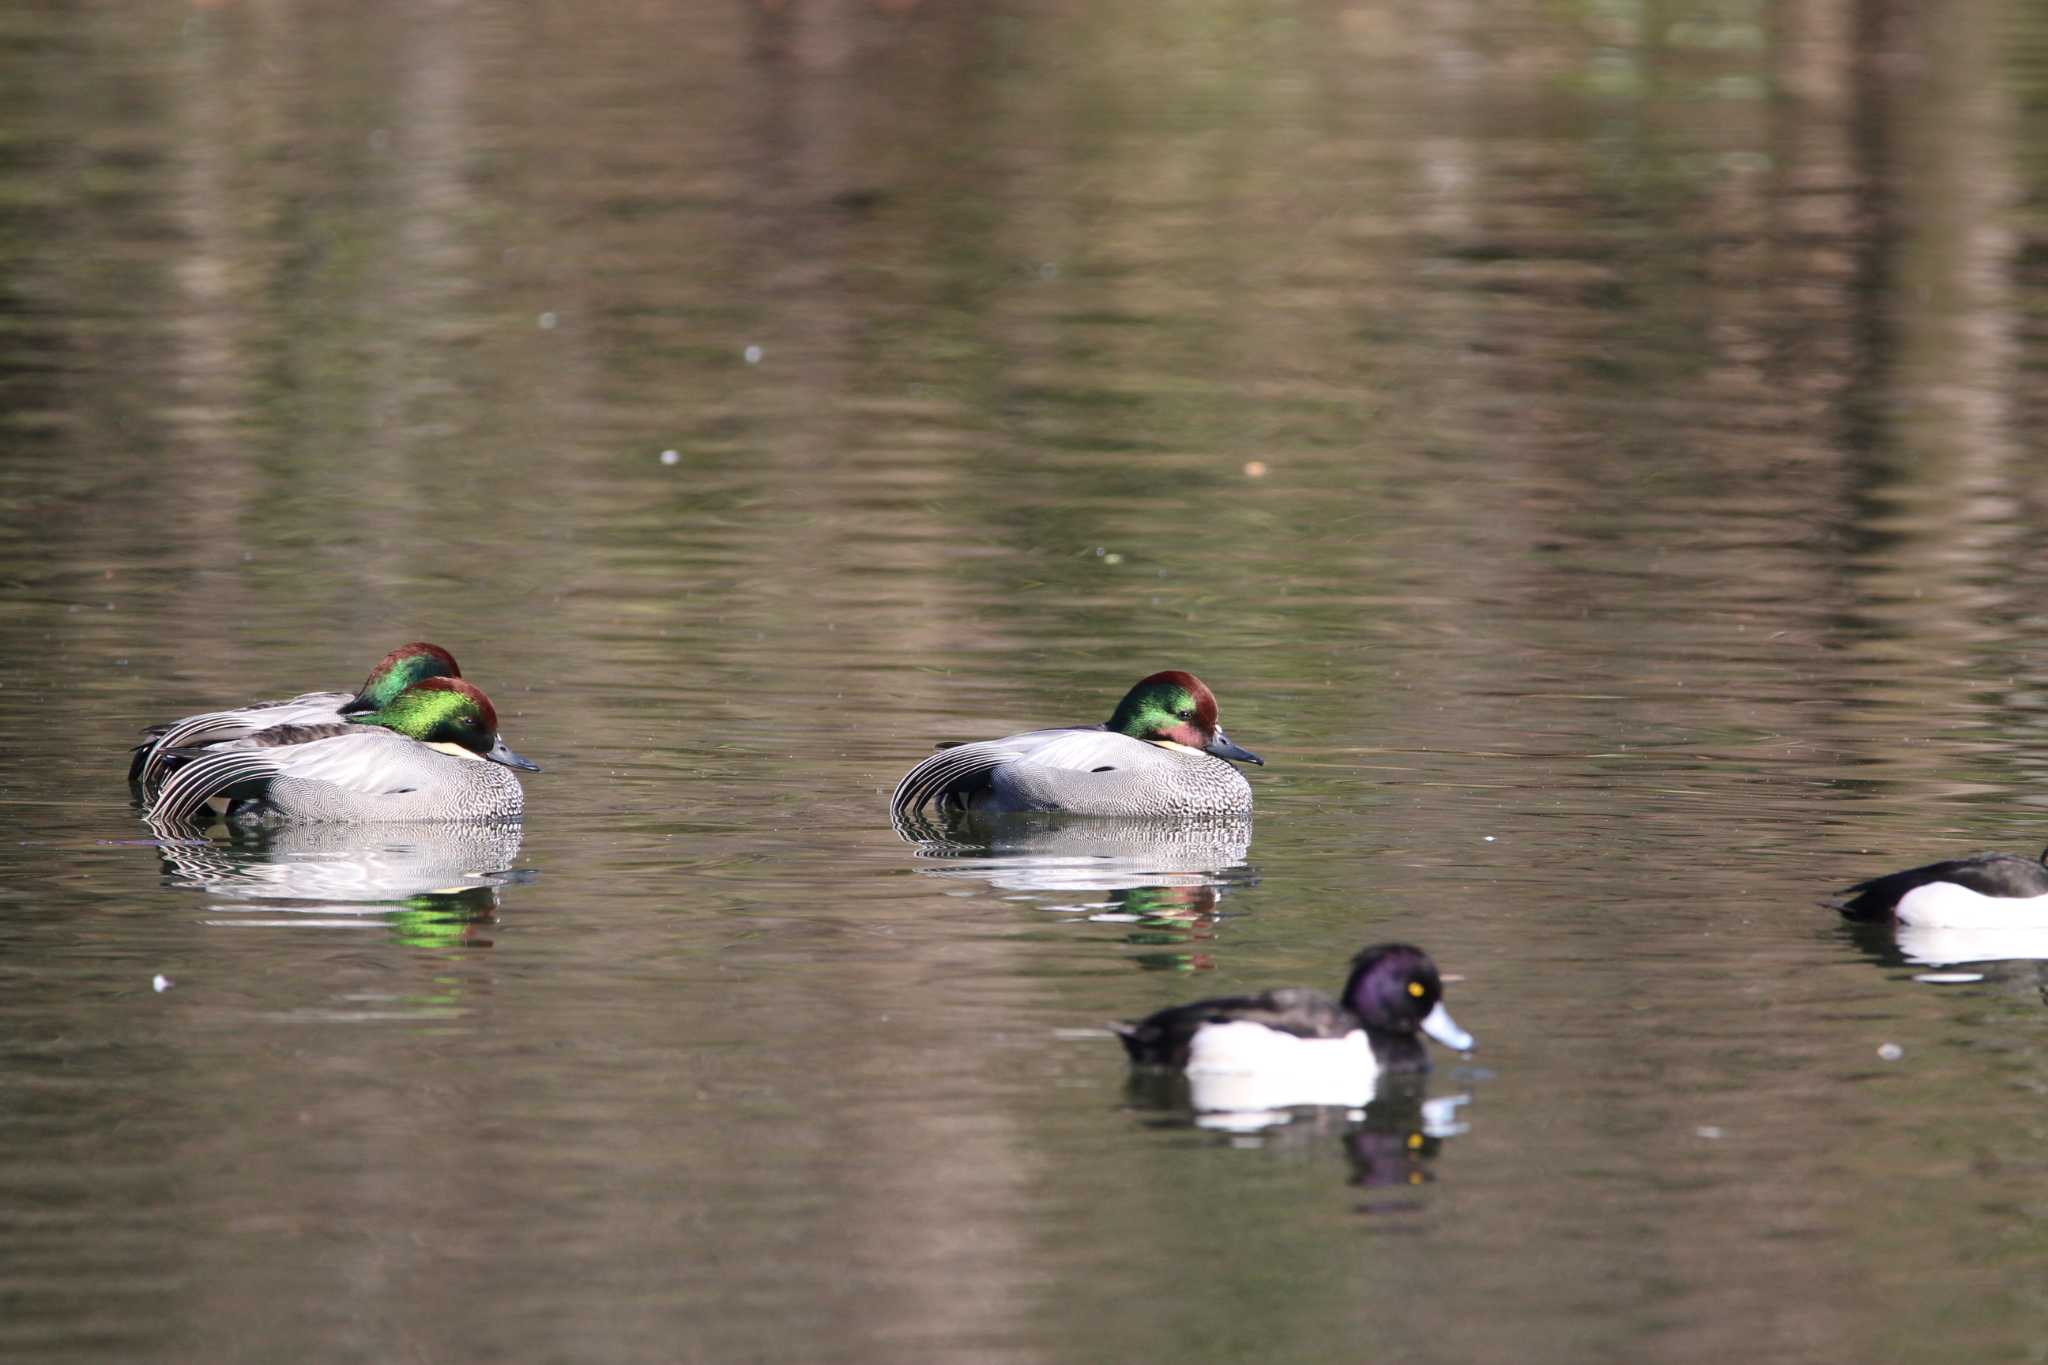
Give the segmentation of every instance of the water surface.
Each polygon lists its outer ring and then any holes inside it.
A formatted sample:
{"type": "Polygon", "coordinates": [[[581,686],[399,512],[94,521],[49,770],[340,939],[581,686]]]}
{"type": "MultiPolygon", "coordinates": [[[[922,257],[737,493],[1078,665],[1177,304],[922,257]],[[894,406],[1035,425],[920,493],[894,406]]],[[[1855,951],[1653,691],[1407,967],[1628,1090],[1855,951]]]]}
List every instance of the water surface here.
{"type": "Polygon", "coordinates": [[[2036,962],[1966,963],[1973,982],[1916,981],[1944,952],[1850,934],[1816,900],[1851,879],[1972,847],[2041,845],[2044,567],[2038,18],[1734,5],[1688,14],[1609,7],[751,5],[142,4],[0,16],[0,798],[16,832],[0,852],[0,1349],[19,1359],[1250,1360],[2035,1359],[2044,1352],[2040,1157],[2048,1026],[2036,962]],[[449,646],[535,761],[524,830],[496,842],[390,833],[159,846],[119,780],[136,727],[226,701],[353,685],[385,649],[419,637],[449,646]],[[918,848],[890,830],[886,792],[934,742],[1101,719],[1135,678],[1171,666],[1211,683],[1232,736],[1264,756],[1250,831],[1204,844],[1020,829],[951,849],[918,848]],[[1353,1117],[1322,1111],[1258,1133],[1200,1124],[1157,1086],[1131,1086],[1104,1020],[1282,982],[1334,986],[1362,943],[1423,943],[1482,1049],[1353,1117]]]}

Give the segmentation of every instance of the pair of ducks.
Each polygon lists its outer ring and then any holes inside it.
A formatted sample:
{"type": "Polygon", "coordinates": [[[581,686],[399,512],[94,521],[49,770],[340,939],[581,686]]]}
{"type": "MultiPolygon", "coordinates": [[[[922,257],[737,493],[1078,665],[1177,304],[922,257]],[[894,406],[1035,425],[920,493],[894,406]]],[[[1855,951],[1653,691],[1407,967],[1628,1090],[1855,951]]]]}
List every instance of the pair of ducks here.
{"type": "MultiPolygon", "coordinates": [[[[462,677],[453,655],[436,645],[413,641],[383,657],[356,693],[323,692],[196,715],[153,728],[132,754],[129,777],[157,819],[177,823],[213,813],[239,821],[460,821],[517,819],[523,812],[523,791],[507,769],[539,770],[504,744],[489,698],[462,677]]],[[[1228,761],[1263,762],[1222,734],[1213,693],[1191,674],[1169,670],[1144,679],[1127,694],[1106,725],[1044,730],[944,748],[906,774],[891,800],[899,825],[933,804],[943,813],[1047,811],[1147,819],[1243,815],[1251,811],[1250,785],[1228,761]]]]}
{"type": "Polygon", "coordinates": [[[523,815],[523,789],[510,770],[539,771],[539,766],[513,752],[498,734],[495,709],[482,691],[463,679],[451,653],[433,644],[413,641],[386,654],[355,693],[321,692],[197,715],[150,728],[131,756],[129,776],[156,821],[175,825],[213,815],[244,824],[280,821],[507,821],[523,815]]]}

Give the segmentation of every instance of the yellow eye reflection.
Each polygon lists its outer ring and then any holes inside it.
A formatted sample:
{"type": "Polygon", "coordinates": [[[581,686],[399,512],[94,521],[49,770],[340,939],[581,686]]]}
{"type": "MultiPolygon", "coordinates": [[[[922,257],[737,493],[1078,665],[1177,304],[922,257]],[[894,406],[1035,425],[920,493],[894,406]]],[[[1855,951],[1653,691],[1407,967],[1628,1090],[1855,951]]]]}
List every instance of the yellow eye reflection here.
{"type": "Polygon", "coordinates": [[[1407,990],[1411,997],[1418,998],[1424,997],[1425,991],[1425,987],[1419,982],[1411,981],[1407,986],[1407,990]]]}

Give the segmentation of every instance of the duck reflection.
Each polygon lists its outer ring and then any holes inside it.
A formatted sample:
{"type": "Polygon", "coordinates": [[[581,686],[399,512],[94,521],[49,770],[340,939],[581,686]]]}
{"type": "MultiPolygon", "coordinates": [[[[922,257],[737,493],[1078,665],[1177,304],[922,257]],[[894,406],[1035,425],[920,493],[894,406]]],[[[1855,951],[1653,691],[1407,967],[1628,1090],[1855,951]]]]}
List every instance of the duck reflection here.
{"type": "Polygon", "coordinates": [[[1304,1153],[1332,1140],[1342,1148],[1350,1174],[1346,1184],[1358,1188],[1383,1188],[1421,1185],[1436,1180],[1435,1164],[1448,1140],[1470,1131],[1463,1112],[1473,1097],[1465,1092],[1429,1099],[1426,1075],[1394,1074],[1381,1077],[1370,1101],[1361,1108],[1307,1106],[1264,1110],[1218,1110],[1206,1108],[1199,1081],[1179,1072],[1141,1071],[1131,1073],[1127,1094],[1132,1109],[1152,1128],[1188,1128],[1218,1134],[1232,1146],[1304,1153]]]}
{"type": "Polygon", "coordinates": [[[1131,925],[1128,942],[1149,949],[1133,959],[1146,970],[1203,971],[1212,965],[1207,954],[1194,947],[1215,938],[1220,903],[1231,888],[1254,884],[1258,873],[1248,862],[1251,828],[1249,820],[1201,821],[1184,823],[1031,815],[968,818],[944,828],[899,826],[899,833],[915,847],[921,874],[985,883],[1001,890],[1024,893],[1051,909],[1083,914],[1099,922],[1131,925]]]}
{"type": "Polygon", "coordinates": [[[2006,962],[2048,962],[2048,927],[2019,924],[2002,926],[1976,925],[1959,926],[1880,922],[1844,924],[1843,932],[1865,952],[1882,965],[1939,968],[1969,964],[1984,965],[2006,962]]]}
{"type": "Polygon", "coordinates": [[[1896,926],[1896,948],[1907,963],[1934,966],[2005,961],[2048,961],[2048,927],[1967,927],[1902,925],[1896,926]]]}
{"type": "Polygon", "coordinates": [[[158,848],[168,886],[205,893],[217,910],[235,912],[239,924],[362,924],[366,918],[383,920],[401,941],[418,945],[489,946],[479,931],[496,922],[501,887],[532,878],[529,871],[513,869],[522,841],[518,825],[421,824],[403,825],[300,824],[237,832],[226,842],[160,833],[158,848]],[[292,916],[288,921],[255,918],[262,913],[292,916]]]}

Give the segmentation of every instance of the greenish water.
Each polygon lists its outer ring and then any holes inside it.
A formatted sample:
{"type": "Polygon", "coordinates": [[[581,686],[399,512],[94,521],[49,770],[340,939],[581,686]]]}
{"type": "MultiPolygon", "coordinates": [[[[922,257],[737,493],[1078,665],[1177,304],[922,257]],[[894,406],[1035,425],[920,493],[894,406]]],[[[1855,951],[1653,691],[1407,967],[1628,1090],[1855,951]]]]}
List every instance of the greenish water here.
{"type": "Polygon", "coordinates": [[[1910,951],[1850,934],[1816,900],[1858,877],[1971,848],[2043,844],[2047,569],[2040,16],[1988,7],[1940,19],[1792,4],[1704,8],[861,4],[182,5],[143,3],[0,13],[0,810],[0,1351],[17,1359],[619,1360],[2034,1360],[2048,1352],[2040,1166],[2048,1029],[2038,964],[2002,961],[1936,986],[1910,951]],[[120,778],[137,727],[224,702],[351,686],[385,649],[420,637],[452,648],[538,774],[516,837],[295,831],[263,843],[155,846],[120,778]],[[886,793],[935,742],[1102,718],[1131,681],[1176,666],[1209,682],[1232,737],[1263,756],[1250,837],[1152,842],[1033,827],[939,858],[896,838],[886,793]],[[1259,1134],[1195,1126],[1169,1089],[1133,1087],[1103,1021],[1272,983],[1334,986],[1358,945],[1396,937],[1430,949],[1480,1050],[1354,1118],[1323,1111],[1259,1134]]]}

